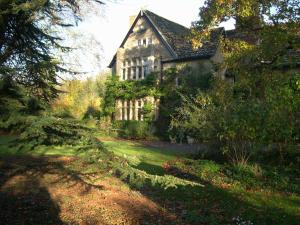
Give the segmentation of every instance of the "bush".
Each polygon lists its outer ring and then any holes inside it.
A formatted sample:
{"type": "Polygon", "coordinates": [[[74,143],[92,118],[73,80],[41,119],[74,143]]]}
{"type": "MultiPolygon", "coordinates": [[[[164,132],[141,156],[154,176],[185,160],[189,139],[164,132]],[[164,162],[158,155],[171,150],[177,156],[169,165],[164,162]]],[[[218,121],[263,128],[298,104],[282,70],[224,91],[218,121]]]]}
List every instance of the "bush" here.
{"type": "Polygon", "coordinates": [[[21,114],[17,113],[13,113],[7,118],[2,118],[0,121],[0,129],[1,129],[8,132],[15,133],[21,133],[35,121],[39,118],[36,116],[25,116],[21,114]]]}
{"type": "Polygon", "coordinates": [[[80,124],[78,121],[69,119],[70,120],[51,117],[46,117],[42,118],[36,118],[21,134],[17,141],[21,144],[21,147],[28,146],[32,148],[39,145],[75,145],[98,146],[99,142],[97,140],[92,134],[92,130],[80,124]]]}
{"type": "Polygon", "coordinates": [[[90,104],[87,109],[83,116],[83,119],[93,119],[91,118],[99,119],[100,117],[100,112],[101,114],[100,110],[99,110],[95,107],[91,105],[90,104]]]}
{"type": "Polygon", "coordinates": [[[114,129],[116,129],[117,132],[119,136],[123,138],[134,139],[147,139],[153,137],[153,127],[151,123],[150,122],[142,121],[115,121],[113,125],[114,129]]]}

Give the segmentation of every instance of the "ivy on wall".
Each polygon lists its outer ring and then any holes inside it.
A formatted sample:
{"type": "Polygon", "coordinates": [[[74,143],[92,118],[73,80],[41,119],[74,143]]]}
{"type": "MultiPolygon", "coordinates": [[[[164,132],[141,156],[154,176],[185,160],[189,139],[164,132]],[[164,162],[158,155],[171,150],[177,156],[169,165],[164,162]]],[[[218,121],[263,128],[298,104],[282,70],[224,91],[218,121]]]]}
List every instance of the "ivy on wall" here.
{"type": "Polygon", "coordinates": [[[120,81],[117,76],[113,76],[107,80],[106,85],[106,93],[104,97],[104,101],[102,107],[103,107],[103,111],[105,115],[110,115],[115,112],[115,104],[117,99],[125,100],[129,100],[140,99],[146,97],[151,97],[158,98],[161,96],[161,92],[159,84],[159,73],[150,73],[145,79],[141,80],[130,80],[120,81]]]}

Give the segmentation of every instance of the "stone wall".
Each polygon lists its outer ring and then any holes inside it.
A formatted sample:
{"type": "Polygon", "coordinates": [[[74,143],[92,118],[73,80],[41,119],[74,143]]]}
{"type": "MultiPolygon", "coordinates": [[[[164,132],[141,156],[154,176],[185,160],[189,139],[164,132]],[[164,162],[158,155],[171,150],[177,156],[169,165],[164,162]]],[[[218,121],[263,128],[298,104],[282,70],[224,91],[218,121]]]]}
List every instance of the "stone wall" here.
{"type": "Polygon", "coordinates": [[[133,30],[128,37],[123,47],[119,48],[117,52],[115,67],[115,74],[120,77],[120,80],[133,79],[143,79],[146,75],[152,71],[160,71],[160,61],[163,60],[170,59],[171,55],[164,45],[160,41],[159,37],[157,35],[152,29],[148,21],[142,16],[137,22],[133,30]],[[139,73],[142,76],[138,76],[139,73]],[[135,74],[137,76],[132,76],[135,74]],[[140,67],[141,73],[139,70],[140,67]]]}

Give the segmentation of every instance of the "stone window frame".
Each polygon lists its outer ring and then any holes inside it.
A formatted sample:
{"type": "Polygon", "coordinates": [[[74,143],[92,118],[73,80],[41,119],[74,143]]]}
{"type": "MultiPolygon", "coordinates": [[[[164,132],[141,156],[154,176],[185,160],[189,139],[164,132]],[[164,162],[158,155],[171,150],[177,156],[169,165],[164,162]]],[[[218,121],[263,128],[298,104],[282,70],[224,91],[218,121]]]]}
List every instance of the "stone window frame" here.
{"type": "Polygon", "coordinates": [[[120,80],[141,80],[145,79],[146,76],[151,73],[152,70],[155,69],[153,66],[154,65],[152,61],[152,56],[148,56],[150,57],[140,57],[128,58],[124,60],[122,64],[121,71],[120,80]]]}
{"type": "Polygon", "coordinates": [[[139,121],[143,121],[142,109],[145,103],[145,100],[143,99],[136,99],[134,100],[119,100],[119,104],[118,102],[119,108],[119,119],[123,121],[129,121],[127,120],[133,121],[131,120],[139,121]]]}
{"type": "Polygon", "coordinates": [[[142,41],[142,45],[145,47],[147,47],[148,42],[147,44],[147,38],[143,38],[142,41]]]}

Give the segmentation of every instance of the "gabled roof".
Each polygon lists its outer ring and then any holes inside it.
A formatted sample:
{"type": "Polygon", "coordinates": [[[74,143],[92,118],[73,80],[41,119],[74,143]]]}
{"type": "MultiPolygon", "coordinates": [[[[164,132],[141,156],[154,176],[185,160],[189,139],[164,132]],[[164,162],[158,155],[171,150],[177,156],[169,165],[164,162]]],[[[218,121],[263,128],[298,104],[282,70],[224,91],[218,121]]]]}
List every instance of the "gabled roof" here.
{"type": "MultiPolygon", "coordinates": [[[[188,40],[187,35],[189,35],[190,29],[177,23],[173,22],[158,15],[150,11],[146,10],[141,10],[133,23],[124,39],[119,47],[123,47],[127,39],[132,32],[134,27],[137,22],[139,18],[144,16],[152,27],[154,31],[169,51],[173,57],[170,61],[184,60],[187,59],[208,58],[212,57],[215,53],[217,49],[218,45],[218,39],[219,35],[223,33],[224,28],[218,28],[213,31],[211,36],[211,40],[203,45],[202,48],[194,49],[190,41],[188,40]]],[[[115,55],[109,66],[111,68],[115,61],[115,55]]]]}

